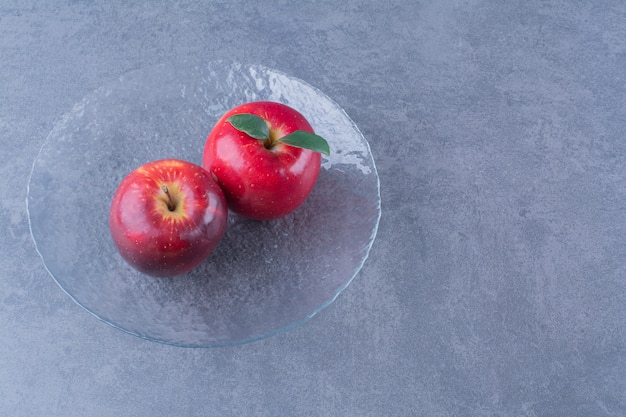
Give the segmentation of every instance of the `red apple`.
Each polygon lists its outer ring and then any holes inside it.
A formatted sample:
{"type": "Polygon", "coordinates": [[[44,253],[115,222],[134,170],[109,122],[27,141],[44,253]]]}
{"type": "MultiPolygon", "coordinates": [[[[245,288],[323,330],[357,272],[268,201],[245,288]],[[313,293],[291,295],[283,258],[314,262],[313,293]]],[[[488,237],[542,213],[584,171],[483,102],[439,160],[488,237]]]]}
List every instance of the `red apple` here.
{"type": "Polygon", "coordinates": [[[230,209],[239,215],[258,220],[272,220],[286,215],[297,209],[306,199],[312,191],[320,173],[321,159],[320,152],[328,154],[328,143],[322,138],[314,134],[314,130],[304,116],[294,109],[281,103],[263,101],[243,104],[231,109],[220,118],[210,133],[205,144],[202,163],[204,168],[210,171],[223,190],[230,209]]]}
{"type": "Polygon", "coordinates": [[[146,274],[154,276],[173,276],[188,272],[207,258],[217,245],[225,231],[227,219],[227,207],[223,193],[210,174],[200,166],[189,162],[173,159],[166,159],[148,163],[134,170],[123,179],[114,195],[110,209],[110,229],[113,240],[122,257],[134,268],[146,274]]]}

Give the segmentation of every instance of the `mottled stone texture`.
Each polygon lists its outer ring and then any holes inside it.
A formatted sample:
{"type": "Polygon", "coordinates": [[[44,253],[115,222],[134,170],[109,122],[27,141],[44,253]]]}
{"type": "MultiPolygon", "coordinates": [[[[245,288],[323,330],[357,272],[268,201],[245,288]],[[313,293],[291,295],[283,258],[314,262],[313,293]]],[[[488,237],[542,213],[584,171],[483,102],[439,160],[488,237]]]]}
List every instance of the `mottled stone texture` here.
{"type": "Polygon", "coordinates": [[[271,1],[158,2],[4,1],[0,2],[0,314],[0,416],[28,416],[360,416],[625,416],[626,406],[626,7],[622,2],[370,1],[271,1]],[[244,346],[206,350],[177,348],[144,341],[103,324],[79,307],[49,278],[30,238],[25,202],[31,163],[56,120],[90,91],[132,69],[187,57],[225,58],[272,67],[304,80],[321,89],[343,107],[370,142],[380,175],[383,213],[376,242],[360,274],[334,304],[306,324],[284,334],[244,346]]]}

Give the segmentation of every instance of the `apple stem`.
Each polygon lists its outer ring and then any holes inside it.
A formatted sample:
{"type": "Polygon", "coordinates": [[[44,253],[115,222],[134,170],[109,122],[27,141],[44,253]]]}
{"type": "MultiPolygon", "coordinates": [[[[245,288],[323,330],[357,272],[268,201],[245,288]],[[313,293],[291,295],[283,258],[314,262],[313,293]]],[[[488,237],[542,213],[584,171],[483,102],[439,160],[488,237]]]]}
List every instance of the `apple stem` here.
{"type": "Polygon", "coordinates": [[[281,139],[280,133],[275,130],[271,129],[268,125],[269,132],[267,136],[264,140],[263,143],[265,148],[268,149],[272,149],[281,139]]]}
{"type": "Polygon", "coordinates": [[[169,211],[174,211],[175,209],[175,203],[170,193],[169,192],[167,185],[163,184],[161,188],[163,192],[167,195],[168,199],[166,203],[169,211]]]}

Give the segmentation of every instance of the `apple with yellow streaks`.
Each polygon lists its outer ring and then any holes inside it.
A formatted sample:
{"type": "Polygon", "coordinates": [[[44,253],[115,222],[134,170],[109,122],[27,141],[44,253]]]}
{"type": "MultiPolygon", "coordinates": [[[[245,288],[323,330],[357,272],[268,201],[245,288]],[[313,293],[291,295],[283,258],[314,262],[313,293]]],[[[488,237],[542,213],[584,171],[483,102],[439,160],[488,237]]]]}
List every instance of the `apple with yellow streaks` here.
{"type": "Polygon", "coordinates": [[[226,229],[228,208],[223,192],[208,172],[200,166],[186,161],[174,159],[166,159],[146,163],[130,173],[122,180],[115,193],[111,203],[109,223],[112,239],[123,259],[140,272],[157,277],[167,277],[183,274],[191,270],[207,259],[220,241],[226,229]]]}

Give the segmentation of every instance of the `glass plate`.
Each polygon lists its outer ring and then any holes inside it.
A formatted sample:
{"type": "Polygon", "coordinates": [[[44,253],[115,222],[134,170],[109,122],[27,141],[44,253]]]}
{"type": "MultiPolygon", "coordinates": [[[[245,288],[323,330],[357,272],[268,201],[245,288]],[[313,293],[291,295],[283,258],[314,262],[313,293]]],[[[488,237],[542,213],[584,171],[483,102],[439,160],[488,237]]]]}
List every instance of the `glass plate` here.
{"type": "Polygon", "coordinates": [[[27,205],[31,234],[47,270],[65,292],[82,307],[106,323],[142,338],[178,346],[203,347],[230,345],[256,340],[299,325],[330,304],[360,271],[374,240],[380,217],[379,180],[368,143],[344,111],[326,95],[302,81],[263,66],[223,62],[163,64],[133,71],[89,94],[55,124],[34,162],[28,188],[27,205]],[[113,245],[108,228],[109,207],[113,193],[124,176],[147,161],[173,157],[200,164],[205,139],[217,119],[232,106],[255,100],[279,101],[298,109],[330,144],[332,155],[323,159],[323,169],[312,194],[301,208],[283,219],[266,222],[250,221],[230,213],[227,231],[214,253],[194,271],[176,278],[153,278],[137,272],[124,262],[113,245]]]}

